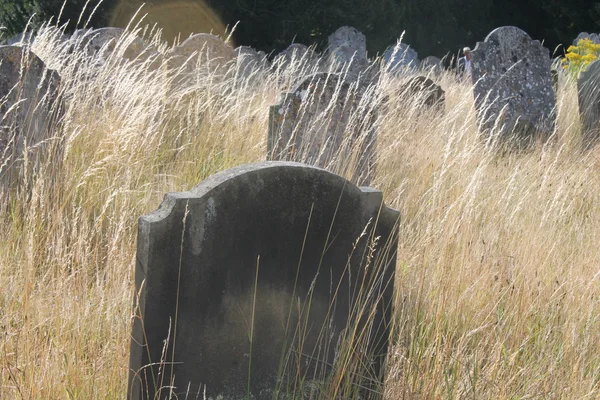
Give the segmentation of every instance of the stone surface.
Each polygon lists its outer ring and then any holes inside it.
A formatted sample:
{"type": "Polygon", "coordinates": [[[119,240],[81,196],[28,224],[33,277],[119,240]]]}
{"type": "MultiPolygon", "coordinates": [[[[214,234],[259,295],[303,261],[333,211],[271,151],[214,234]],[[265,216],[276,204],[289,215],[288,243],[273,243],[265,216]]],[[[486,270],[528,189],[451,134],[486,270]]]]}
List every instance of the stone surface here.
{"type": "Polygon", "coordinates": [[[442,65],[442,61],[440,58],[433,56],[429,56],[420,61],[420,69],[424,72],[428,73],[431,72],[435,75],[440,74],[443,70],[442,65]]]}
{"type": "Polygon", "coordinates": [[[297,161],[321,167],[333,172],[345,175],[352,173],[352,181],[361,185],[368,185],[373,176],[376,145],[376,129],[374,125],[378,113],[377,106],[367,104],[363,107],[359,107],[363,94],[362,88],[356,85],[352,86],[336,74],[319,73],[307,77],[290,92],[283,95],[281,101],[270,108],[267,159],[278,160],[297,161]]]}
{"type": "Polygon", "coordinates": [[[551,76],[549,50],[543,47],[538,40],[533,40],[523,31],[516,27],[508,26],[495,29],[486,38],[484,42],[478,42],[472,53],[472,78],[475,101],[480,129],[487,134],[492,133],[501,137],[509,136],[527,141],[539,136],[546,137],[552,133],[555,125],[554,111],[556,102],[551,76]]]}
{"type": "Polygon", "coordinates": [[[33,32],[29,32],[25,33],[21,33],[14,36],[6,40],[6,45],[13,46],[21,46],[25,44],[30,43],[34,40],[34,37],[33,32]]]}
{"type": "Polygon", "coordinates": [[[384,70],[391,73],[399,73],[408,69],[416,69],[420,64],[418,57],[418,53],[408,45],[404,43],[399,42],[394,46],[390,47],[384,52],[383,56],[384,70]]]}
{"type": "MultiPolygon", "coordinates": [[[[139,219],[136,277],[136,292],[140,292],[138,313],[144,317],[134,319],[131,347],[130,374],[128,399],[166,398],[168,390],[156,397],[150,364],[160,362],[164,340],[169,339],[165,359],[169,363],[162,372],[164,387],[173,375],[176,398],[268,399],[277,398],[274,392],[282,353],[291,355],[288,368],[300,361],[302,376],[313,379],[316,358],[332,363],[338,336],[349,322],[364,327],[364,317],[348,314],[356,302],[355,291],[365,276],[367,282],[375,282],[368,303],[376,311],[369,348],[376,354],[371,367],[376,374],[386,353],[393,293],[398,213],[384,205],[382,193],[370,188],[359,188],[342,178],[320,169],[296,163],[267,162],[237,167],[212,176],[188,192],[167,194],[159,209],[139,219]],[[372,237],[379,237],[373,256],[382,267],[365,267],[362,261],[372,237]],[[312,303],[306,324],[299,323],[298,310],[307,315],[309,297],[312,303]],[[320,332],[329,349],[316,347],[320,332]],[[302,350],[295,348],[299,336],[305,338],[302,350]],[[249,362],[251,395],[247,393],[249,362]],[[296,336],[298,325],[308,330],[296,336]],[[337,301],[331,301],[335,292],[337,301]]],[[[158,365],[154,365],[154,376],[160,388],[158,365]]]]}
{"type": "Polygon", "coordinates": [[[584,147],[588,148],[597,143],[600,138],[600,61],[595,61],[588,66],[586,70],[581,73],[577,82],[578,92],[578,99],[582,129],[584,147]]]}
{"type": "Polygon", "coordinates": [[[241,77],[246,79],[259,72],[265,71],[269,69],[270,65],[264,52],[258,52],[252,48],[247,46],[240,46],[234,50],[236,62],[236,73],[241,77]]]}
{"type": "Polygon", "coordinates": [[[121,51],[123,59],[132,60],[137,58],[147,49],[148,45],[140,38],[134,35],[127,35],[125,30],[121,28],[109,27],[104,28],[80,30],[75,31],[71,39],[74,43],[75,48],[84,49],[90,56],[101,52],[102,57],[106,58],[116,50],[121,51]]]}
{"type": "Polygon", "coordinates": [[[594,33],[581,32],[576,38],[573,42],[573,45],[577,45],[578,41],[582,39],[588,39],[595,43],[596,44],[600,44],[600,34],[594,33]]]}
{"type": "Polygon", "coordinates": [[[343,26],[330,35],[328,39],[328,51],[341,62],[345,63],[350,61],[351,57],[357,60],[367,60],[366,36],[353,27],[343,26]]]}
{"type": "Polygon", "coordinates": [[[313,70],[316,65],[319,56],[313,51],[313,49],[299,43],[294,43],[289,46],[283,51],[275,56],[273,60],[273,67],[282,71],[284,71],[293,65],[297,71],[308,71],[313,70]]]}
{"type": "Polygon", "coordinates": [[[205,33],[199,33],[191,36],[178,46],[172,48],[167,55],[170,57],[170,65],[175,68],[179,68],[185,64],[188,71],[195,71],[199,65],[211,72],[218,70],[222,71],[226,65],[234,59],[235,55],[233,48],[217,36],[205,33]]]}
{"type": "Polygon", "coordinates": [[[432,80],[424,76],[416,76],[410,78],[400,86],[399,92],[401,96],[407,96],[416,102],[417,106],[424,106],[427,108],[435,108],[443,111],[445,108],[445,93],[443,89],[432,80]]]}
{"type": "Polygon", "coordinates": [[[44,143],[54,134],[53,130],[61,111],[61,103],[58,99],[59,95],[60,77],[55,71],[47,69],[42,61],[33,53],[24,47],[10,46],[0,46],[0,121],[0,174],[4,183],[13,179],[14,168],[20,165],[19,159],[23,158],[26,141],[27,146],[29,162],[35,164],[43,156],[48,146],[44,143]]]}
{"type": "Polygon", "coordinates": [[[344,79],[349,82],[354,82],[360,80],[366,84],[371,83],[376,77],[373,69],[367,57],[366,38],[362,33],[353,27],[343,26],[330,35],[328,39],[327,61],[329,70],[334,71],[344,76],[344,79]]]}

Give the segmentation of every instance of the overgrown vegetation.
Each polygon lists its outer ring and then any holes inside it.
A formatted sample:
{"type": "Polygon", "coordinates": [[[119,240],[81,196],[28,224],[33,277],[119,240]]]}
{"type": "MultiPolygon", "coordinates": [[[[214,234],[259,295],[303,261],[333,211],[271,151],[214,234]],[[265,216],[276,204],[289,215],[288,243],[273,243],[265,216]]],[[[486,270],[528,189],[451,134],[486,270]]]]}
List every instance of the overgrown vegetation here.
{"type": "Polygon", "coordinates": [[[567,52],[562,60],[563,66],[569,73],[575,77],[578,77],[579,73],[587,68],[589,64],[597,60],[600,56],[600,44],[595,43],[589,39],[582,39],[577,42],[577,44],[568,47],[567,52]]]}
{"type": "MultiPolygon", "coordinates": [[[[598,148],[582,152],[576,90],[573,80],[559,79],[557,125],[552,139],[527,151],[500,154],[485,145],[478,134],[471,87],[447,72],[438,79],[447,94],[445,113],[425,112],[409,100],[392,95],[379,121],[377,171],[372,185],[383,191],[387,203],[401,211],[396,290],[398,295],[395,311],[396,330],[389,354],[389,371],[385,389],[387,398],[473,398],[496,399],[533,398],[595,398],[600,396],[600,248],[600,185],[598,148]]],[[[125,397],[134,282],[137,217],[157,208],[165,192],[187,190],[211,174],[233,166],[265,159],[269,105],[299,78],[294,68],[274,73],[257,71],[252,80],[229,73],[222,77],[201,70],[185,85],[174,85],[176,77],[160,54],[143,60],[123,61],[117,53],[103,62],[82,52],[72,52],[46,29],[33,43],[33,50],[61,73],[66,108],[64,118],[54,134],[64,140],[61,162],[45,164],[38,175],[4,193],[0,201],[0,398],[49,398],[112,399],[125,397]]],[[[392,94],[402,83],[402,77],[384,76],[378,89],[392,94]]]]}

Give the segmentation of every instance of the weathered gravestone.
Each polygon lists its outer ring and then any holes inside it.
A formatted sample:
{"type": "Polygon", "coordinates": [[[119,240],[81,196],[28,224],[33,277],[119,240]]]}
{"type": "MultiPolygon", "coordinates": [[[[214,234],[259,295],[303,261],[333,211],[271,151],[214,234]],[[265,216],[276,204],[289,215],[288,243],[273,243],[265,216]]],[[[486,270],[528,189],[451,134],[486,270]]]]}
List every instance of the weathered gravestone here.
{"type": "Polygon", "coordinates": [[[429,56],[420,61],[420,69],[424,72],[428,73],[430,72],[436,75],[440,74],[443,70],[442,64],[442,60],[440,58],[433,56],[429,56]]]}
{"type": "Polygon", "coordinates": [[[164,388],[160,396],[156,388],[174,385],[173,393],[180,398],[263,399],[282,398],[291,393],[297,376],[312,380],[322,379],[332,365],[346,360],[341,352],[334,361],[335,348],[340,337],[364,335],[370,343],[358,345],[346,356],[356,358],[346,368],[363,361],[360,372],[381,377],[388,339],[396,253],[398,212],[385,206],[381,192],[368,188],[359,188],[339,176],[303,164],[283,162],[266,162],[237,167],[212,176],[188,192],[166,194],[160,209],[139,219],[136,279],[139,303],[131,340],[129,399],[164,398],[170,391],[164,388]],[[359,293],[364,297],[365,313],[351,314],[358,311],[359,293]]]}
{"type": "Polygon", "coordinates": [[[400,73],[407,70],[414,70],[419,66],[420,62],[418,58],[418,53],[408,45],[404,43],[399,42],[394,46],[390,47],[383,53],[383,62],[384,70],[390,73],[400,73]]]}
{"type": "Polygon", "coordinates": [[[376,78],[374,71],[367,57],[366,38],[362,33],[353,27],[343,26],[330,35],[328,39],[328,46],[327,55],[331,70],[343,75],[345,80],[351,82],[359,80],[363,81],[367,84],[376,78]]]}
{"type": "Polygon", "coordinates": [[[27,150],[30,167],[35,166],[44,153],[50,143],[49,139],[62,110],[59,95],[60,76],[55,71],[47,69],[43,62],[33,53],[26,48],[13,46],[0,46],[0,174],[2,182],[11,182],[16,174],[15,167],[21,164],[19,160],[23,158],[25,149],[27,150]]]}
{"type": "Polygon", "coordinates": [[[294,43],[289,46],[283,51],[274,57],[272,65],[274,69],[284,71],[293,66],[295,71],[312,71],[317,66],[318,56],[313,49],[299,43],[294,43]]]}
{"type": "Polygon", "coordinates": [[[240,46],[234,50],[236,62],[236,67],[235,72],[238,77],[248,79],[254,76],[258,73],[268,70],[270,67],[269,63],[264,52],[258,52],[252,48],[247,46],[240,46]]]}
{"type": "Polygon", "coordinates": [[[376,131],[375,126],[378,114],[378,105],[366,101],[362,87],[358,85],[351,85],[336,74],[319,73],[307,77],[290,92],[283,95],[280,102],[270,107],[267,149],[267,158],[271,160],[297,161],[321,167],[333,172],[352,177],[352,181],[360,185],[369,185],[375,169],[376,131]]]}
{"type": "Polygon", "coordinates": [[[542,46],[539,41],[533,40],[523,31],[515,27],[507,26],[495,29],[486,38],[484,42],[478,42],[472,53],[472,80],[474,84],[474,95],[480,129],[487,134],[493,133],[501,137],[513,137],[528,142],[536,136],[547,137],[552,133],[555,123],[555,111],[556,101],[551,77],[549,50],[542,46]]]}
{"type": "Polygon", "coordinates": [[[185,65],[188,72],[195,71],[198,66],[205,68],[210,73],[217,71],[224,71],[226,65],[234,59],[235,55],[233,48],[217,36],[205,33],[199,33],[191,36],[178,46],[172,48],[168,54],[170,57],[170,65],[174,68],[179,68],[185,65]]]}
{"type": "Polygon", "coordinates": [[[74,48],[83,49],[88,55],[101,54],[102,58],[107,58],[116,50],[121,50],[123,59],[132,60],[137,58],[147,50],[148,46],[142,39],[134,35],[128,34],[123,28],[109,27],[97,29],[83,29],[75,31],[71,38],[74,48]]]}
{"type": "Polygon", "coordinates": [[[589,148],[600,139],[600,61],[596,61],[587,66],[586,70],[582,72],[577,82],[578,92],[578,99],[582,129],[584,147],[589,148]]]}

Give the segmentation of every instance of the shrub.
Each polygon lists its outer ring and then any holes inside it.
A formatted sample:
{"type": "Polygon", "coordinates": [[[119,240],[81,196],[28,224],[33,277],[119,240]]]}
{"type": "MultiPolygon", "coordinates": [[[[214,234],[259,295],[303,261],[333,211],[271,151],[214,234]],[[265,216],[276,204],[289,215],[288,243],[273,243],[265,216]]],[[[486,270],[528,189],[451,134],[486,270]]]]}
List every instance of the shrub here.
{"type": "Polygon", "coordinates": [[[578,76],[580,72],[586,69],[589,64],[599,59],[600,55],[600,44],[595,43],[589,39],[581,39],[574,45],[570,46],[567,50],[565,57],[562,61],[563,67],[576,77],[578,76]]]}

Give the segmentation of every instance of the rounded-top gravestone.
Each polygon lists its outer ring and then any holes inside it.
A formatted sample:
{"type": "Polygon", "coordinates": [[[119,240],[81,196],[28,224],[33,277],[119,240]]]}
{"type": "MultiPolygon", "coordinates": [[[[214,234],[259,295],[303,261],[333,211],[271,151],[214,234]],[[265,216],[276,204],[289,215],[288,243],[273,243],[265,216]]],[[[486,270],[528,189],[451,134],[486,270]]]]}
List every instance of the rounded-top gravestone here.
{"type": "Polygon", "coordinates": [[[420,62],[418,58],[418,53],[408,45],[405,43],[398,42],[395,46],[390,47],[383,53],[383,62],[385,71],[393,73],[399,73],[407,69],[415,69],[419,66],[420,62]]]}
{"type": "Polygon", "coordinates": [[[106,58],[117,49],[118,44],[124,47],[122,57],[128,60],[133,60],[140,56],[147,48],[148,46],[142,39],[136,36],[126,37],[127,33],[123,28],[109,27],[97,29],[83,29],[75,31],[71,39],[74,43],[74,47],[84,49],[90,55],[101,53],[102,58],[106,58]],[[127,37],[128,43],[122,41],[127,37]]]}
{"type": "Polygon", "coordinates": [[[326,378],[332,364],[341,371],[347,368],[345,354],[361,365],[365,377],[351,376],[360,385],[368,385],[382,377],[390,327],[399,214],[384,204],[382,193],[370,188],[359,188],[341,177],[318,168],[296,163],[267,162],[237,167],[212,176],[188,192],[167,194],[158,210],[139,219],[135,280],[139,301],[132,332],[128,400],[163,398],[170,393],[179,398],[270,399],[292,393],[295,384],[326,378]],[[340,343],[349,345],[350,353],[336,352],[340,343]]]}
{"type": "Polygon", "coordinates": [[[328,51],[341,61],[348,62],[353,57],[357,60],[367,60],[366,36],[353,27],[343,26],[330,35],[328,39],[328,51]]]}
{"type": "Polygon", "coordinates": [[[202,63],[210,64],[211,69],[222,66],[234,59],[235,55],[233,48],[216,35],[204,33],[200,33],[191,36],[179,45],[173,48],[169,53],[180,65],[194,55],[200,59],[194,59],[193,61],[197,60],[202,63]]]}
{"type": "Polygon", "coordinates": [[[499,137],[509,137],[528,142],[538,136],[545,138],[552,134],[555,124],[555,111],[556,101],[550,68],[551,61],[548,50],[538,40],[532,40],[528,34],[516,27],[506,26],[492,31],[483,42],[478,42],[472,53],[472,78],[475,101],[480,129],[487,134],[493,134],[499,137]]]}
{"type": "Polygon", "coordinates": [[[578,92],[578,101],[582,126],[582,130],[584,147],[588,148],[597,143],[600,138],[600,61],[595,61],[588,66],[581,74],[577,82],[578,92]]]}

